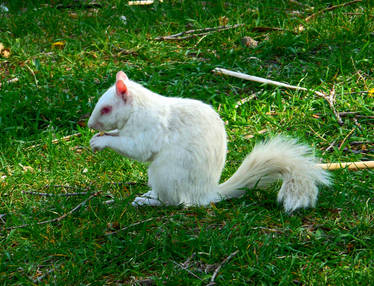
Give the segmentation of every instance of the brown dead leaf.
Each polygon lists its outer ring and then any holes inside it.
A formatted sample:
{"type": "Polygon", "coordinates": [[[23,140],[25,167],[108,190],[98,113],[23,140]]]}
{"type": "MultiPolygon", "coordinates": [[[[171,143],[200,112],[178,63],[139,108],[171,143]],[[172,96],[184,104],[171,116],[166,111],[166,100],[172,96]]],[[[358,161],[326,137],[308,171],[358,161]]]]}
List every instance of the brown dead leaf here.
{"type": "Polygon", "coordinates": [[[81,127],[86,127],[87,126],[87,122],[84,120],[80,120],[76,123],[81,127]]]}
{"type": "Polygon", "coordinates": [[[68,14],[70,18],[75,19],[79,18],[78,17],[78,14],[75,12],[71,12],[68,14]]]}
{"type": "Polygon", "coordinates": [[[3,43],[0,42],[0,55],[5,58],[9,58],[10,54],[10,50],[5,48],[3,44],[3,43]]]}
{"type": "Polygon", "coordinates": [[[241,39],[242,44],[247,47],[253,48],[257,47],[258,43],[258,41],[257,41],[252,38],[248,36],[246,36],[241,39]]]}
{"type": "Polygon", "coordinates": [[[4,49],[2,52],[2,56],[5,58],[9,58],[10,56],[10,50],[8,49],[4,49]]]}

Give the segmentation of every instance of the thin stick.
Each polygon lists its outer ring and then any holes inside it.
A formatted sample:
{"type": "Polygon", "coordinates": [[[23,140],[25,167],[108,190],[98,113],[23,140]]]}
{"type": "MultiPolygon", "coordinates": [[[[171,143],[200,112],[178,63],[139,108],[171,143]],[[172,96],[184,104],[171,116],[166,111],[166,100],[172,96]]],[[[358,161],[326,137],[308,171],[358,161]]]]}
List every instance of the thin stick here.
{"type": "Polygon", "coordinates": [[[90,192],[84,192],[70,193],[56,194],[50,193],[46,193],[30,191],[22,191],[22,194],[27,194],[41,196],[51,197],[56,196],[64,196],[62,197],[75,196],[86,195],[90,192]]]}
{"type": "Polygon", "coordinates": [[[35,72],[25,63],[24,65],[28,68],[32,75],[33,75],[36,86],[37,88],[38,86],[38,81],[36,77],[35,72]]]}
{"type": "Polygon", "coordinates": [[[7,230],[11,230],[15,229],[22,228],[33,225],[40,225],[49,223],[58,222],[60,221],[69,215],[75,212],[76,211],[93,198],[97,196],[102,191],[97,191],[79,204],[68,212],[59,217],[52,219],[35,223],[33,224],[25,224],[17,226],[9,227],[5,229],[7,230]]]}
{"type": "Polygon", "coordinates": [[[135,226],[145,223],[149,221],[151,221],[157,218],[153,217],[142,221],[137,222],[120,229],[119,230],[107,233],[104,235],[108,235],[107,236],[115,234],[128,229],[135,226]]]}
{"type": "MultiPolygon", "coordinates": [[[[156,1],[152,0],[138,0],[136,1],[129,1],[128,4],[130,6],[145,5],[150,5],[154,3],[156,1]]],[[[164,0],[160,0],[158,1],[162,3],[163,1],[164,0]]]]}
{"type": "Polygon", "coordinates": [[[172,261],[172,262],[181,268],[186,271],[193,276],[201,281],[202,281],[202,279],[191,271],[186,267],[185,267],[182,265],[173,260],[172,261]]]}
{"type": "Polygon", "coordinates": [[[325,12],[334,10],[338,8],[343,7],[354,4],[360,2],[362,2],[362,0],[354,0],[352,1],[337,5],[325,8],[311,15],[306,18],[305,17],[305,22],[308,22],[313,19],[318,15],[325,13],[325,12]]]}
{"type": "Polygon", "coordinates": [[[246,80],[253,81],[261,83],[274,85],[291,89],[298,90],[308,91],[308,89],[302,87],[290,85],[285,83],[275,81],[267,79],[261,77],[253,76],[239,72],[236,72],[221,68],[216,68],[212,70],[214,73],[226,75],[246,80]]]}
{"type": "Polygon", "coordinates": [[[206,36],[212,33],[210,32],[202,32],[204,33],[190,34],[185,36],[175,37],[170,37],[166,36],[162,39],[155,38],[157,39],[154,40],[177,40],[175,41],[183,40],[191,38],[193,38],[201,36],[206,36]]]}
{"type": "Polygon", "coordinates": [[[344,123],[341,118],[339,112],[336,111],[335,106],[335,98],[336,100],[335,88],[334,88],[330,91],[330,95],[328,96],[322,93],[321,94],[323,95],[321,95],[329,104],[329,105],[335,116],[339,125],[343,125],[344,123]]]}
{"type": "Polygon", "coordinates": [[[284,231],[279,229],[270,228],[264,227],[254,227],[250,229],[255,230],[257,230],[258,229],[271,232],[278,233],[284,233],[284,231]]]}
{"type": "MultiPolygon", "coordinates": [[[[48,184],[43,187],[45,188],[60,188],[73,189],[77,190],[79,189],[83,189],[79,187],[67,185],[50,185],[48,184]]],[[[89,190],[89,188],[82,188],[84,189],[89,190]]]]}
{"type": "Polygon", "coordinates": [[[325,150],[323,153],[323,155],[331,149],[333,148],[337,140],[334,140],[325,150]]]}
{"type": "Polygon", "coordinates": [[[342,126],[343,122],[340,117],[338,112],[335,109],[334,105],[335,99],[335,95],[334,91],[331,92],[329,96],[321,92],[312,90],[302,87],[290,85],[289,84],[271,80],[267,79],[238,72],[236,72],[221,68],[216,68],[211,71],[218,74],[222,74],[242,79],[261,83],[274,85],[276,86],[283,87],[295,90],[310,91],[314,92],[317,95],[324,98],[329,104],[339,124],[342,126]]]}
{"type": "Polygon", "coordinates": [[[187,39],[193,37],[202,36],[208,34],[208,32],[213,32],[222,31],[230,29],[233,29],[245,25],[243,24],[237,24],[233,25],[230,25],[214,27],[210,27],[201,29],[195,29],[189,30],[175,34],[166,36],[155,37],[157,38],[153,39],[159,41],[162,40],[182,40],[187,39]],[[188,35],[189,36],[184,36],[184,35],[188,35]]]}
{"type": "Polygon", "coordinates": [[[236,251],[232,253],[220,263],[220,264],[215,270],[212,276],[208,285],[208,286],[213,285],[215,285],[215,283],[214,281],[217,276],[219,271],[220,271],[221,267],[236,255],[239,251],[240,250],[236,250],[236,251]]]}
{"type": "Polygon", "coordinates": [[[195,49],[198,44],[199,46],[199,44],[203,39],[209,35],[209,33],[208,33],[204,35],[197,41],[197,42],[194,46],[195,49]]]}
{"type": "Polygon", "coordinates": [[[353,128],[345,137],[341,143],[338,149],[339,151],[343,148],[342,147],[346,141],[352,134],[355,130],[357,128],[353,128]]]}
{"type": "Polygon", "coordinates": [[[346,168],[350,170],[370,169],[373,169],[374,167],[374,161],[362,161],[358,162],[351,162],[333,163],[329,163],[317,164],[317,166],[323,169],[328,170],[335,170],[339,169],[346,168]]]}

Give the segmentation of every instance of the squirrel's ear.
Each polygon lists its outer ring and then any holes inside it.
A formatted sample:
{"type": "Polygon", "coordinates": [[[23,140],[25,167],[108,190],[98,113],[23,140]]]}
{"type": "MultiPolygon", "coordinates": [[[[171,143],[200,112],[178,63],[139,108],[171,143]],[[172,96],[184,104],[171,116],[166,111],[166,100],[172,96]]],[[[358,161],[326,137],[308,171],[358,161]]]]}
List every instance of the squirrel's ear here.
{"type": "Polygon", "coordinates": [[[126,101],[128,96],[127,87],[125,83],[128,79],[128,78],[124,72],[123,71],[119,71],[116,76],[116,94],[121,97],[126,101]]]}

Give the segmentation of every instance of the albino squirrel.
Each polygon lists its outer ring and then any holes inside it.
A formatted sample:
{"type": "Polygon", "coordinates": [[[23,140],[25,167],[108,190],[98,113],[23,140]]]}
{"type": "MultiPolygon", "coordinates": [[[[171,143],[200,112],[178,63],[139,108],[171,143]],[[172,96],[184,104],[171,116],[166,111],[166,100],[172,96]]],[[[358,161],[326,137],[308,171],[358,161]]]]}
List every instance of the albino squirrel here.
{"type": "Polygon", "coordinates": [[[97,102],[88,122],[88,127],[101,131],[109,132],[95,134],[89,143],[94,152],[108,147],[121,155],[140,161],[151,161],[148,171],[150,191],[134,200],[133,206],[146,205],[156,206],[165,205],[205,206],[228,198],[239,197],[246,192],[245,188],[263,188],[282,178],[283,183],[278,194],[278,202],[282,202],[286,212],[291,212],[299,208],[315,206],[318,192],[317,184],[329,185],[329,177],[327,172],[316,166],[316,161],[307,146],[297,144],[295,140],[278,137],[273,138],[264,143],[257,144],[238,169],[226,182],[219,184],[220,177],[224,166],[227,150],[226,134],[223,122],[212,107],[197,100],[165,97],[155,93],[128,78],[122,70],[116,74],[116,84],[108,89],[97,102]]]}

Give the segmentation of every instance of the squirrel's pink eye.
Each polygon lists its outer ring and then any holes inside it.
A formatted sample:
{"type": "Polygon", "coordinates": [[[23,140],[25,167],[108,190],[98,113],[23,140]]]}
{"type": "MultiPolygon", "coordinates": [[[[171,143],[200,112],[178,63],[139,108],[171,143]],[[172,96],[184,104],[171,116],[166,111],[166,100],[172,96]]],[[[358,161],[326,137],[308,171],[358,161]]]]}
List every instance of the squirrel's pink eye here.
{"type": "Polygon", "coordinates": [[[100,112],[102,116],[103,115],[110,113],[112,111],[112,107],[110,106],[106,106],[102,108],[100,112]]]}

